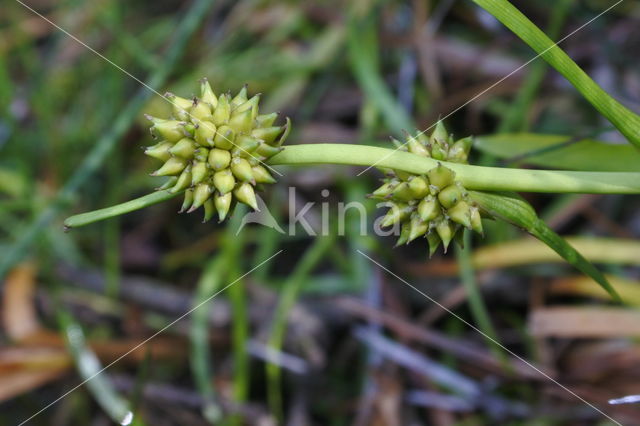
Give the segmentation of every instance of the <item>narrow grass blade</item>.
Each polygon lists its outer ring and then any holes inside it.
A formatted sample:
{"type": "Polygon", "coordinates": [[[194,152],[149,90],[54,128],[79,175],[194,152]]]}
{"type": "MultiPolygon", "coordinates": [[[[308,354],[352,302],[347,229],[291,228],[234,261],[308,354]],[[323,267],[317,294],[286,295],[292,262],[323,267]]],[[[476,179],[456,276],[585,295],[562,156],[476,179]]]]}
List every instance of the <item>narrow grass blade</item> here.
{"type": "Polygon", "coordinates": [[[611,296],[615,301],[621,301],[620,297],[602,273],[579,253],[566,241],[540,220],[532,206],[518,195],[514,193],[490,193],[474,191],[470,191],[470,197],[479,204],[482,209],[491,215],[502,219],[519,227],[528,232],[543,242],[565,259],[569,263],[599,283],[611,296]]]}
{"type": "Polygon", "coordinates": [[[125,399],[116,392],[111,383],[102,372],[102,366],[96,355],[88,348],[82,328],[72,318],[69,313],[59,308],[57,313],[59,325],[64,332],[67,345],[72,356],[79,374],[86,383],[85,384],[92,396],[104,411],[116,424],[127,425],[132,423],[133,417],[133,413],[131,412],[125,399]]]}
{"type": "Polygon", "coordinates": [[[640,116],[634,113],[613,98],[596,83],[559,47],[522,13],[507,0],[472,0],[477,4],[482,7],[506,26],[526,43],[559,72],[605,117],[627,138],[629,142],[640,148],[640,116]]]}
{"type": "Polygon", "coordinates": [[[162,191],[157,191],[139,198],[135,199],[113,206],[101,209],[72,216],[68,218],[63,222],[66,230],[79,227],[124,214],[150,206],[172,198],[180,194],[182,192],[171,193],[168,191],[164,190],[162,191]]]}
{"type": "MultiPolygon", "coordinates": [[[[384,80],[379,74],[377,61],[378,51],[377,33],[374,14],[363,10],[352,10],[348,25],[347,44],[351,67],[360,87],[382,113],[388,128],[397,135],[402,135],[402,131],[414,132],[415,126],[411,118],[398,103],[389,90],[384,80]]],[[[354,5],[352,9],[358,9],[354,5]]]]}
{"type": "Polygon", "coordinates": [[[499,344],[494,343],[500,341],[492,321],[477,282],[471,256],[471,231],[465,229],[463,238],[464,244],[463,248],[457,247],[456,256],[459,267],[459,275],[464,288],[466,290],[469,307],[474,320],[484,335],[490,337],[486,341],[493,355],[502,362],[503,366],[508,367],[507,355],[499,344]]]}
{"type": "MultiPolygon", "coordinates": [[[[279,353],[283,345],[288,316],[296,301],[303,285],[314,268],[328,249],[332,247],[335,241],[335,232],[328,235],[317,237],[314,242],[306,251],[287,280],[282,287],[281,294],[271,327],[271,333],[268,340],[268,346],[275,353],[279,353]]],[[[266,363],[267,394],[270,410],[282,424],[283,417],[281,378],[281,370],[279,365],[274,363],[266,363]]]]}
{"type": "Polygon", "coordinates": [[[511,162],[522,162],[538,166],[569,170],[588,171],[640,172],[640,152],[632,146],[626,145],[615,145],[590,139],[576,140],[569,136],[528,133],[516,133],[512,134],[499,134],[474,137],[474,147],[484,152],[511,162]]]}
{"type": "MultiPolygon", "coordinates": [[[[194,306],[199,306],[191,315],[192,320],[190,338],[191,348],[190,361],[193,377],[199,392],[205,400],[203,415],[212,424],[217,424],[221,421],[223,413],[215,400],[215,391],[213,383],[214,373],[210,348],[209,331],[209,311],[211,295],[220,290],[226,279],[233,281],[236,277],[229,278],[230,273],[238,268],[231,266],[237,260],[244,243],[244,238],[234,235],[244,215],[245,208],[240,207],[232,217],[231,223],[227,226],[222,247],[219,253],[209,261],[204,270],[197,285],[195,297],[193,302],[194,306]]],[[[245,317],[239,325],[234,324],[234,338],[237,338],[237,333],[247,334],[248,325],[245,317]]],[[[234,352],[242,351],[234,340],[234,352]]],[[[234,306],[234,319],[237,319],[237,302],[234,306]]],[[[236,282],[228,291],[243,284],[240,282],[236,282]]],[[[235,367],[247,369],[245,364],[235,367]]],[[[242,382],[243,387],[248,384],[242,382]]]]}

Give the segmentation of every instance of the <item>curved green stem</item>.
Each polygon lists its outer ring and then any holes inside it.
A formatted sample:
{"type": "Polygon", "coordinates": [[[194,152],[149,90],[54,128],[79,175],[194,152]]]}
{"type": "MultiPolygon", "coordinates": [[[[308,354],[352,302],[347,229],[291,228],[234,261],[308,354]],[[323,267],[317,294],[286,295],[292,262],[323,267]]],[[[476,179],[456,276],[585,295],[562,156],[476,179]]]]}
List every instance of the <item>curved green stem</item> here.
{"type": "Polygon", "coordinates": [[[109,207],[93,211],[72,216],[68,218],[64,221],[65,231],[73,228],[82,226],[127,213],[170,199],[182,193],[182,191],[172,193],[166,190],[162,190],[148,194],[142,197],[109,207]]]}
{"type": "MultiPolygon", "coordinates": [[[[624,172],[590,172],[530,170],[474,166],[452,163],[444,163],[456,173],[458,178],[468,190],[561,193],[601,193],[636,194],[640,193],[640,173],[624,172]]],[[[408,172],[421,174],[436,166],[438,161],[402,151],[363,145],[333,144],[307,144],[287,147],[269,160],[270,165],[339,164],[373,166],[403,170],[408,172]]]]}

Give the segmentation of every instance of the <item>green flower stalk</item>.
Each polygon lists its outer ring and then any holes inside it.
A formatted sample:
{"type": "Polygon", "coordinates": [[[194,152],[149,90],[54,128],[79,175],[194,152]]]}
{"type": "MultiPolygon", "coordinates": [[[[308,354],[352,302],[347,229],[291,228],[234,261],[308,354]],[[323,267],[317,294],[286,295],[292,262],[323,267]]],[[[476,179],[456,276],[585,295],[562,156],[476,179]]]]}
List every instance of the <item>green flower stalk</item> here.
{"type": "MultiPolygon", "coordinates": [[[[382,226],[401,225],[401,230],[397,245],[408,243],[420,237],[425,237],[428,243],[431,257],[439,245],[443,244],[445,253],[451,241],[461,236],[460,229],[465,227],[482,234],[483,232],[479,210],[460,181],[456,181],[456,173],[449,168],[439,163],[424,174],[415,174],[400,170],[384,169],[385,175],[382,185],[372,193],[369,197],[388,201],[391,208],[381,222],[382,226]]],[[[443,123],[439,121],[430,137],[420,134],[414,137],[409,135],[406,144],[401,144],[401,149],[420,156],[448,162],[467,164],[468,155],[473,140],[469,137],[455,141],[447,132],[443,123]]]]}
{"type": "Polygon", "coordinates": [[[167,190],[172,193],[184,192],[184,199],[180,212],[193,212],[200,207],[204,207],[204,222],[209,221],[216,211],[220,222],[224,220],[237,202],[242,202],[257,210],[257,204],[255,192],[261,184],[273,184],[275,180],[263,163],[270,157],[280,152],[292,125],[287,117],[285,125],[274,125],[279,114],[259,114],[259,95],[248,98],[246,85],[234,98],[229,93],[216,95],[207,80],[203,79],[200,85],[200,96],[192,99],[182,98],[170,93],[164,96],[173,103],[172,117],[166,119],[146,116],[152,123],[150,130],[152,136],[160,141],[144,150],[146,154],[165,163],[150,175],[171,177],[157,190],[167,190]]]}

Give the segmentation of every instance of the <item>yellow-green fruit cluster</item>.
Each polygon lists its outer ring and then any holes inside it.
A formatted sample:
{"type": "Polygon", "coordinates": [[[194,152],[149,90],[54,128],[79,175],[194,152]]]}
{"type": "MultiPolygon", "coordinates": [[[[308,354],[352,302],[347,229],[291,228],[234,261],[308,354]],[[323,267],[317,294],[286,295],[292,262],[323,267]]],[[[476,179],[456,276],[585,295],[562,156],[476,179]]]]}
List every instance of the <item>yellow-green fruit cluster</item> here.
{"type": "MultiPolygon", "coordinates": [[[[391,208],[381,222],[382,227],[401,225],[398,245],[408,243],[420,237],[425,237],[428,242],[431,256],[442,242],[446,253],[450,242],[462,234],[458,231],[463,227],[482,233],[481,217],[478,208],[469,200],[468,195],[461,183],[455,179],[455,172],[438,162],[438,166],[430,170],[425,175],[417,175],[397,170],[385,170],[386,175],[381,186],[373,192],[370,197],[389,201],[391,208]]],[[[450,135],[438,141],[441,135],[447,135],[441,122],[437,124],[436,131],[424,143],[420,141],[420,136],[411,139],[407,145],[411,153],[435,158],[434,153],[438,156],[444,156],[443,160],[451,161],[455,158],[457,162],[466,163],[471,141],[469,137],[452,143],[450,135]],[[415,148],[419,144],[422,150],[415,148]]]]}
{"type": "Polygon", "coordinates": [[[172,118],[166,119],[146,116],[152,122],[151,133],[159,142],[145,150],[145,154],[165,162],[152,176],[168,176],[172,177],[159,189],[167,189],[171,192],[185,191],[184,201],[180,212],[191,212],[204,206],[204,222],[208,221],[217,210],[220,221],[224,220],[228,213],[238,201],[257,209],[255,190],[257,185],[276,182],[263,162],[279,152],[290,130],[290,119],[282,126],[274,125],[278,113],[259,114],[258,107],[260,95],[248,98],[246,86],[234,98],[229,94],[215,95],[207,80],[203,78],[200,89],[200,96],[189,99],[179,97],[169,93],[164,96],[173,104],[172,118]]]}

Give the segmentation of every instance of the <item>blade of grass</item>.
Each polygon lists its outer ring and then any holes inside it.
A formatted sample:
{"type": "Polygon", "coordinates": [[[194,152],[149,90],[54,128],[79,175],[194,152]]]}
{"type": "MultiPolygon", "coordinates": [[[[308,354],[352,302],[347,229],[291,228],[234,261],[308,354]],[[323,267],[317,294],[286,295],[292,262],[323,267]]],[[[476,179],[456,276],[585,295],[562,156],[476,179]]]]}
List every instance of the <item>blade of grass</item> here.
{"type": "MultiPolygon", "coordinates": [[[[225,278],[229,277],[234,268],[229,266],[235,262],[244,244],[244,240],[235,235],[243,216],[243,209],[241,205],[239,209],[232,217],[231,223],[227,226],[221,251],[207,264],[197,286],[193,304],[200,307],[193,311],[190,337],[192,349],[190,355],[190,362],[195,383],[200,393],[205,400],[203,408],[203,414],[210,423],[215,424],[221,421],[223,413],[215,400],[215,390],[213,384],[213,369],[211,365],[211,353],[209,343],[209,308],[211,301],[206,302],[221,286],[225,278]]],[[[233,301],[234,297],[230,293],[234,309],[233,318],[234,347],[235,362],[240,356],[235,351],[244,352],[244,340],[242,347],[238,349],[235,339],[239,336],[246,335],[248,328],[247,320],[237,317],[242,311],[233,301]]],[[[229,290],[242,284],[237,281],[229,290]]],[[[240,359],[241,363],[247,363],[245,359],[240,359]]],[[[241,364],[238,368],[247,368],[241,364]]],[[[247,380],[243,375],[242,380],[247,380]]]]}
{"type": "MultiPolygon", "coordinates": [[[[569,81],[582,95],[586,99],[624,135],[630,143],[640,149],[640,116],[629,110],[612,97],[596,83],[559,47],[542,31],[523,14],[507,0],[472,0],[500,21],[526,43],[569,81]]],[[[610,7],[610,9],[623,1],[619,0],[610,7]]]]}
{"type": "MultiPolygon", "coordinates": [[[[93,147],[71,177],[36,219],[12,246],[8,253],[0,259],[0,280],[2,280],[10,268],[23,257],[33,242],[43,229],[56,218],[57,214],[69,201],[77,190],[88,181],[90,176],[101,166],[116,143],[127,131],[135,119],[138,113],[153,92],[142,86],[122,110],[114,122],[111,130],[98,139],[93,147]]],[[[176,28],[174,41],[165,54],[162,66],[151,75],[146,84],[154,89],[163,85],[184,50],[190,37],[194,33],[212,5],[213,0],[195,0],[176,28]]]]}
{"type": "Polygon", "coordinates": [[[96,355],[87,346],[82,328],[76,323],[68,312],[61,307],[57,307],[57,319],[60,327],[63,331],[67,346],[73,358],[79,374],[86,383],[87,388],[97,403],[116,424],[129,425],[133,419],[133,414],[130,410],[126,401],[115,390],[105,375],[101,374],[102,366],[96,355]]]}
{"type": "Polygon", "coordinates": [[[474,137],[474,147],[499,158],[540,166],[560,169],[590,171],[633,172],[640,172],[640,151],[629,145],[615,145],[590,139],[576,140],[570,136],[529,133],[516,133],[512,134],[499,134],[474,137]]]}
{"type": "Polygon", "coordinates": [[[464,248],[457,247],[456,252],[456,256],[459,266],[459,275],[464,288],[466,292],[470,309],[475,322],[483,333],[490,350],[496,358],[502,361],[502,364],[506,369],[508,365],[507,355],[500,344],[497,335],[475,277],[475,273],[471,257],[471,232],[465,228],[463,236],[464,248]]]}
{"type": "Polygon", "coordinates": [[[393,96],[387,87],[385,82],[379,74],[377,69],[378,47],[375,14],[364,10],[359,10],[354,6],[349,19],[347,37],[348,54],[353,72],[360,86],[365,93],[383,114],[387,127],[397,135],[401,136],[403,130],[412,132],[416,129],[411,118],[393,96]]]}
{"type": "MultiPolygon", "coordinates": [[[[233,397],[236,403],[243,403],[248,399],[250,377],[248,352],[246,346],[249,336],[249,318],[247,304],[247,298],[244,281],[240,280],[228,289],[229,298],[232,310],[232,331],[234,375],[233,380],[233,397]]],[[[241,211],[236,211],[225,235],[225,248],[228,252],[228,258],[229,269],[228,280],[232,280],[241,275],[241,265],[239,261],[242,250],[245,245],[244,232],[236,233],[246,210],[243,206],[239,206],[241,211]]],[[[242,424],[240,417],[234,415],[229,418],[229,425],[238,425],[242,424]]]]}
{"type": "MultiPolygon", "coordinates": [[[[277,354],[282,349],[287,322],[287,318],[297,299],[301,288],[309,274],[329,248],[331,248],[336,238],[335,233],[329,235],[316,237],[313,243],[305,252],[302,258],[298,263],[292,273],[283,285],[272,323],[267,347],[277,354]]],[[[267,362],[265,366],[267,379],[267,394],[270,411],[276,418],[279,424],[283,424],[282,376],[279,364],[267,362]]]]}
{"type": "Polygon", "coordinates": [[[578,252],[565,240],[548,227],[537,215],[531,205],[515,193],[490,193],[474,191],[469,191],[470,197],[479,204],[481,208],[493,216],[498,217],[523,229],[540,240],[556,252],[570,264],[599,283],[611,296],[614,300],[620,302],[620,297],[616,291],[601,272],[578,252]]]}

